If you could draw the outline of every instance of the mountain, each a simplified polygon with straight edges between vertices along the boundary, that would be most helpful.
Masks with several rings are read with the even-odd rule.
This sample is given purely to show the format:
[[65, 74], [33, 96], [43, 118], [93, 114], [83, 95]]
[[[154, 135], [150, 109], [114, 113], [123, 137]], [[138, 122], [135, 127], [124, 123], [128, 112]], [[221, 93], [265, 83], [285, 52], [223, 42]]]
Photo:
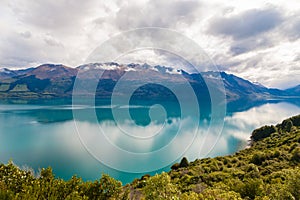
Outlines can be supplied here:
[[35, 78], [43, 80], [48, 79], [52, 81], [58, 81], [62, 79], [70, 78], [76, 76], [78, 70], [73, 68], [68, 67], [63, 65], [45, 64], [43, 64], [36, 68], [35, 68], [29, 72], [24, 74], [24, 76], [35, 76]]
[[11, 78], [16, 76], [25, 74], [33, 70], [34, 68], [23, 69], [19, 70], [12, 70], [5, 68], [1, 68], [0, 71], [0, 79], [4, 79]]
[[7, 76], [0, 77], [0, 97], [11, 98], [38, 98], [43, 97], [47, 98], [56, 97], [65, 97], [70, 96], [75, 78], [78, 70], [62, 65], [45, 64], [39, 66], [35, 68], [31, 68], [23, 70], [10, 70]]
[[0, 68], [0, 78], [2, 79], [5, 78], [3, 79], [7, 78], [10, 78], [17, 75], [13, 70], [10, 70], [6, 68], [2, 68], [1, 70]]
[[[234, 75], [223, 72], [220, 73], [211, 71], [198, 73], [189, 73], [183, 70], [159, 65], [153, 66], [146, 64], [120, 64], [113, 62], [109, 63], [92, 63], [79, 66], [75, 68], [68, 67], [64, 65], [44, 64], [34, 68], [19, 70], [12, 70], [4, 68], [0, 70], [0, 98], [40, 98], [71, 97], [75, 80], [76, 79], [78, 95], [87, 96], [91, 95], [96, 92], [97, 98], [110, 98], [113, 92], [117, 95], [128, 95], [128, 92], [132, 92], [132, 97], [139, 99], [173, 99], [177, 96], [172, 92], [177, 91], [179, 95], [189, 98], [186, 94], [189, 89], [187, 86], [191, 86], [199, 100], [206, 101], [210, 101], [209, 97], [212, 92], [219, 94], [224, 94], [222, 87], [218, 81], [221, 78], [225, 88], [226, 96], [228, 102], [243, 100], [257, 100], [286, 99], [290, 97], [300, 97], [300, 86], [286, 90], [273, 89], [267, 88], [259, 84], [248, 81]], [[128, 91], [132, 87], [136, 89], [133, 91]], [[119, 88], [118, 91], [113, 89]]]
[[299, 94], [300, 92], [300, 85], [296, 86], [292, 88], [286, 90], [289, 94], [293, 95], [294, 94]]

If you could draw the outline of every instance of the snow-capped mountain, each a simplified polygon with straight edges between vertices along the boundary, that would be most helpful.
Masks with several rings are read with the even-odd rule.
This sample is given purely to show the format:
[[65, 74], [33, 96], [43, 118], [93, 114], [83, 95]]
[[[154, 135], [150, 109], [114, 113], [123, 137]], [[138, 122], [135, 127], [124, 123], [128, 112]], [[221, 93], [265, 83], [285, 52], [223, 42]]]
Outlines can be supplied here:
[[[210, 95], [206, 84], [212, 85], [216, 92], [222, 93], [222, 87], [216, 83], [220, 80], [220, 76], [225, 89], [227, 101], [234, 101], [244, 99], [264, 100], [269, 99], [287, 98], [290, 96], [300, 96], [298, 89], [283, 90], [267, 88], [260, 84], [250, 82], [234, 75], [223, 72], [213, 72], [189, 73], [183, 70], [166, 66], [143, 64], [121, 64], [113, 62], [108, 63], [93, 63], [81, 65], [75, 68], [71, 68], [63, 65], [44, 64], [34, 68], [19, 70], [12, 70], [4, 68], [0, 70], [0, 98], [38, 98], [45, 97], [49, 98], [54, 97], [71, 97], [76, 76], [80, 80], [85, 89], [81, 90], [83, 96], [88, 96], [90, 92], [86, 88], [90, 87], [89, 83], [96, 80], [98, 84], [96, 94], [97, 98], [110, 98], [115, 87], [118, 82], [122, 80], [122, 87], [136, 87], [134, 95], [139, 98], [161, 98], [166, 99], [173, 98], [174, 94], [164, 86], [168, 85], [175, 88], [179, 88], [188, 83], [193, 89], [198, 97], [203, 98]], [[121, 90], [120, 95], [124, 95]], [[185, 91], [182, 91], [183, 96]]]

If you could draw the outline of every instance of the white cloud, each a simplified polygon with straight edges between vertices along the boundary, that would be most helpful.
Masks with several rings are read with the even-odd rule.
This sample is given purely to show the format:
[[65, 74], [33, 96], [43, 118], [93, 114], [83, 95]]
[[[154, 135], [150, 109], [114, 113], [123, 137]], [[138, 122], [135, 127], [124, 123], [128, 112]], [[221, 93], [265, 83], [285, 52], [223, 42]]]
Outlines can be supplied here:
[[254, 37], [264, 32], [269, 31], [280, 24], [282, 20], [281, 13], [274, 9], [268, 9], [260, 10], [255, 9], [249, 10], [244, 12], [240, 14], [229, 17], [224, 17], [224, 16], [216, 18], [211, 21], [210, 27], [208, 32], [213, 34], [229, 36], [236, 40], [250, 37]]
[[[172, 1], [145, 0], [141, 1], [130, 0], [126, 1], [111, 1], [101, 2], [94, 0], [79, 2], [66, 0], [55, 2], [49, 0], [39, 1], [27, 0], [23, 1], [17, 0], [9, 1], [5, 0], [0, 2], [0, 14], [1, 18], [0, 25], [0, 67], [27, 67], [46, 62], [61, 63], [74, 67], [82, 64], [90, 53], [103, 42], [113, 35], [122, 31], [148, 26], [154, 26], [174, 29], [192, 39], [202, 47], [221, 69], [254, 81], [258, 81], [267, 86], [284, 88], [299, 84], [300, 68], [297, 58], [299, 56], [300, 36], [300, 2], [296, 0], [286, 1], [282, 0], [272, 1], [263, 1], [255, 0], [242, 3], [238, 0], [228, 1], [215, 0], [207, 2], [198, 0]], [[139, 60], [145, 59], [144, 53], [137, 54]], [[164, 58], [167, 62], [173, 58]], [[165, 56], [158, 55], [160, 60]]]

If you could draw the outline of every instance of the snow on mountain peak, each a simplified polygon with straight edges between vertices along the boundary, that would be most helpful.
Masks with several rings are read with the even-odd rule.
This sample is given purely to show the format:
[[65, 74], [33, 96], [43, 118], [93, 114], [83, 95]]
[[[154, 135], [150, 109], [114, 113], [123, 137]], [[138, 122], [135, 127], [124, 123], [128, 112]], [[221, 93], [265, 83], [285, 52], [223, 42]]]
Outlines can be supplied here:
[[97, 65], [96, 64], [95, 69], [110, 70], [114, 70], [118, 69], [119, 66], [117, 65], [101, 64], [99, 65]]
[[2, 73], [11, 74], [12, 72], [12, 71], [6, 68], [1, 68], [0, 71]]
[[261, 87], [265, 87], [265, 86], [258, 82], [253, 82], [253, 84]]
[[111, 63], [92, 63], [84, 65], [77, 67], [85, 71], [96, 69], [101, 70], [109, 70], [107, 71], [114, 70], [121, 70], [126, 72], [133, 71], [137, 71], [150, 70], [162, 73], [163, 74], [182, 74], [182, 70], [171, 67], [162, 66], [158, 65], [150, 65], [146, 63], [142, 64], [135, 63], [125, 64], [120, 64], [113, 62], [109, 62]]
[[176, 69], [172, 68], [172, 70], [168, 69], [166, 72], [170, 74], [182, 74], [182, 70], [178, 69]]

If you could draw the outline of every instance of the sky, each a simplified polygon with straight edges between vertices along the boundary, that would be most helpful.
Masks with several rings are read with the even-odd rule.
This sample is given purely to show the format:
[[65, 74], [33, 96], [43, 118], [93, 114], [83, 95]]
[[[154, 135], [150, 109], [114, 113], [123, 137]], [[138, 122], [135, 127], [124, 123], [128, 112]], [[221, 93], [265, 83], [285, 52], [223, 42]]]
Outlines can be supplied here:
[[[106, 1], [92, 0], [80, 1], [62, 0], [58, 1], [46, 0], [41, 1], [29, 0], [1, 0], [0, 5], [0, 67], [15, 68], [35, 67], [44, 63], [61, 63], [71, 67], [75, 67], [85, 63], [87, 58], [95, 48], [115, 35], [135, 28], [156, 27], [171, 29], [191, 39], [200, 46], [217, 66], [219, 70], [231, 73], [254, 82], [258, 82], [268, 87], [287, 88], [300, 84], [300, 0], [275, 0], [271, 1], [257, 0], [246, 1], [234, 0], [227, 1], [219, 0], [132, 0], [124, 1], [118, 0]], [[142, 51], [136, 54], [142, 63], [145, 57], [159, 58], [159, 51]]]

